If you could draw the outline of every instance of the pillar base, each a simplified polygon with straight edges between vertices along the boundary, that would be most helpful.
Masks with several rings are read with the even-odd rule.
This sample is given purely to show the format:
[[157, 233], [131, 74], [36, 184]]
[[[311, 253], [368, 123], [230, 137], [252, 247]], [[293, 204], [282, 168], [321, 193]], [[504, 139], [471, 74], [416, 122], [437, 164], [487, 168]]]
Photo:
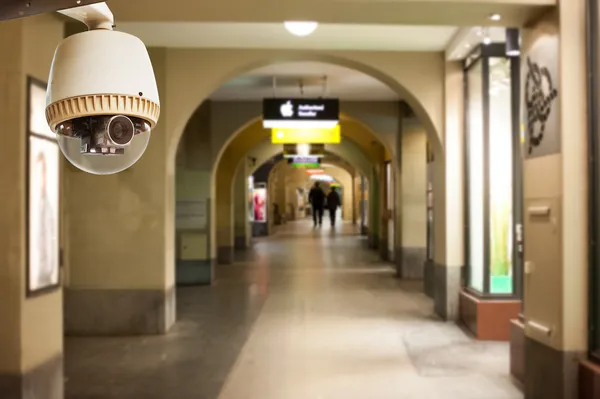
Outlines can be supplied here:
[[524, 325], [520, 319], [514, 319], [510, 321], [510, 374], [523, 385], [525, 381], [525, 332]]
[[580, 362], [579, 369], [579, 399], [593, 399], [600, 398], [600, 365], [587, 360]]
[[254, 222], [252, 224], [251, 222], [252, 230], [252, 237], [265, 237], [269, 235], [268, 223]]
[[379, 236], [374, 234], [370, 234], [368, 237], [369, 243], [369, 248], [375, 250], [377, 250], [379, 247]]
[[0, 373], [0, 398], [5, 399], [29, 399], [33, 398], [54, 399], [64, 399], [64, 382], [63, 359], [62, 354], [59, 354], [38, 366], [22, 374], [7, 374]]
[[237, 250], [244, 250], [248, 248], [249, 248], [248, 240], [247, 240], [246, 236], [236, 236], [234, 239], [234, 248]]
[[423, 274], [424, 290], [425, 294], [431, 298], [435, 297], [434, 296], [435, 284], [435, 263], [431, 260], [425, 260], [423, 267]]
[[217, 250], [217, 260], [218, 264], [232, 264], [234, 260], [234, 248], [231, 246], [220, 246]]
[[510, 335], [510, 321], [517, 318], [521, 309], [521, 300], [507, 300], [485, 299], [478, 298], [463, 289], [460, 294], [460, 321], [475, 335], [476, 339], [494, 341], [509, 341]]
[[65, 334], [77, 336], [106, 336], [151, 335], [166, 334], [175, 321], [176, 315], [176, 306], [175, 289], [172, 287], [166, 290], [138, 289], [64, 289]]
[[462, 280], [462, 267], [458, 266], [447, 266], [434, 263], [434, 287], [433, 291], [434, 307], [436, 314], [446, 321], [457, 321], [459, 318], [459, 294], [461, 290]]
[[396, 249], [396, 268], [398, 277], [409, 280], [422, 280], [424, 277], [424, 264], [426, 259], [427, 251], [425, 247], [400, 247]]
[[552, 348], [526, 336], [525, 339], [525, 379], [524, 388], [525, 398], [564, 399], [571, 399], [578, 398], [578, 386], [580, 382], [577, 375], [580, 361], [586, 357], [586, 353], [582, 352], [565, 352]]
[[388, 244], [387, 239], [381, 239], [380, 237], [377, 247], [379, 251], [380, 256], [383, 261], [390, 261], [392, 257], [389, 250], [388, 249]]
[[176, 284], [179, 286], [202, 285], [210, 285], [212, 281], [212, 266], [217, 261], [208, 259], [210, 260], [176, 260]]

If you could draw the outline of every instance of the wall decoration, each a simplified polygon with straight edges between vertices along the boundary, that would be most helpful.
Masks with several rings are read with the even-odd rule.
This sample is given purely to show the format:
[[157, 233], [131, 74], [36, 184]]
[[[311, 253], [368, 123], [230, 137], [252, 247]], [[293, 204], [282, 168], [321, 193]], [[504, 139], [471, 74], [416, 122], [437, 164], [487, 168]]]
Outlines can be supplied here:
[[45, 100], [46, 84], [29, 77], [28, 81], [27, 128], [27, 144], [28, 148], [27, 167], [27, 263], [26, 267], [27, 273], [26, 291], [28, 296], [56, 289], [60, 284], [60, 244], [59, 240], [60, 196], [60, 162], [59, 149], [55, 135], [47, 125], [45, 117]]
[[557, 35], [546, 35], [537, 39], [525, 55], [521, 73], [523, 85], [522, 118], [526, 146], [525, 157], [529, 158], [554, 154], [560, 152], [561, 146], [561, 141], [559, 123], [558, 58], [559, 44]]
[[176, 223], [177, 229], [196, 230], [202, 230], [207, 228], [207, 202], [206, 198], [201, 200], [193, 201], [177, 201], [176, 206]]

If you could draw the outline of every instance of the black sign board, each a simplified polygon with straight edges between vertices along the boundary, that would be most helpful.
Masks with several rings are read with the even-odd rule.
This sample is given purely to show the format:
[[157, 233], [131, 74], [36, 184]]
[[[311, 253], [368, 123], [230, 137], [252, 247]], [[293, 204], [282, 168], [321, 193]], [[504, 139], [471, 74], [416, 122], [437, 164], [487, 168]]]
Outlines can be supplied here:
[[337, 122], [339, 119], [339, 99], [295, 99], [275, 98], [263, 99], [263, 120], [268, 121], [333, 121]]
[[321, 162], [321, 157], [317, 156], [296, 156], [288, 158], [288, 163], [291, 164], [320, 164]]

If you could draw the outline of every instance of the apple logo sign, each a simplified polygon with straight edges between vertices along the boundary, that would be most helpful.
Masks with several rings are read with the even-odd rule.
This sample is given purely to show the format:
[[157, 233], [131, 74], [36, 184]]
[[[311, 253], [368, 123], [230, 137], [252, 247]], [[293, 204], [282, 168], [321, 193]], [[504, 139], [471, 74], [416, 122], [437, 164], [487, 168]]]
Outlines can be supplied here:
[[282, 116], [283, 117], [288, 118], [293, 116], [294, 114], [294, 108], [291, 102], [292, 101], [288, 101], [280, 106], [280, 112]]

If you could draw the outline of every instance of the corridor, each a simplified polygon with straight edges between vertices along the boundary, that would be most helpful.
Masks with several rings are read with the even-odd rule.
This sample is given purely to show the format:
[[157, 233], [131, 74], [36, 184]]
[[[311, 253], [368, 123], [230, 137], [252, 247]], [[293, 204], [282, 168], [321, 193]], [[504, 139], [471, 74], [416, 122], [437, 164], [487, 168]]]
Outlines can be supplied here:
[[312, 222], [288, 223], [278, 229], [275, 235], [255, 242], [253, 251], [240, 255], [234, 265], [217, 267], [217, 282], [211, 287], [177, 288], [178, 322], [167, 336], [107, 338], [67, 338], [65, 343], [66, 363], [66, 397], [73, 399], [194, 399], [198, 398], [217, 399], [378, 399], [515, 399], [524, 397], [510, 379], [508, 371], [508, 344], [479, 342], [470, 338], [455, 324], [442, 322], [434, 316], [432, 301], [421, 292], [421, 283], [401, 281], [395, 278], [393, 269], [379, 260], [378, 254], [367, 249], [362, 239], [353, 234], [354, 227], [346, 223], [333, 232], [329, 226], [313, 230]]

